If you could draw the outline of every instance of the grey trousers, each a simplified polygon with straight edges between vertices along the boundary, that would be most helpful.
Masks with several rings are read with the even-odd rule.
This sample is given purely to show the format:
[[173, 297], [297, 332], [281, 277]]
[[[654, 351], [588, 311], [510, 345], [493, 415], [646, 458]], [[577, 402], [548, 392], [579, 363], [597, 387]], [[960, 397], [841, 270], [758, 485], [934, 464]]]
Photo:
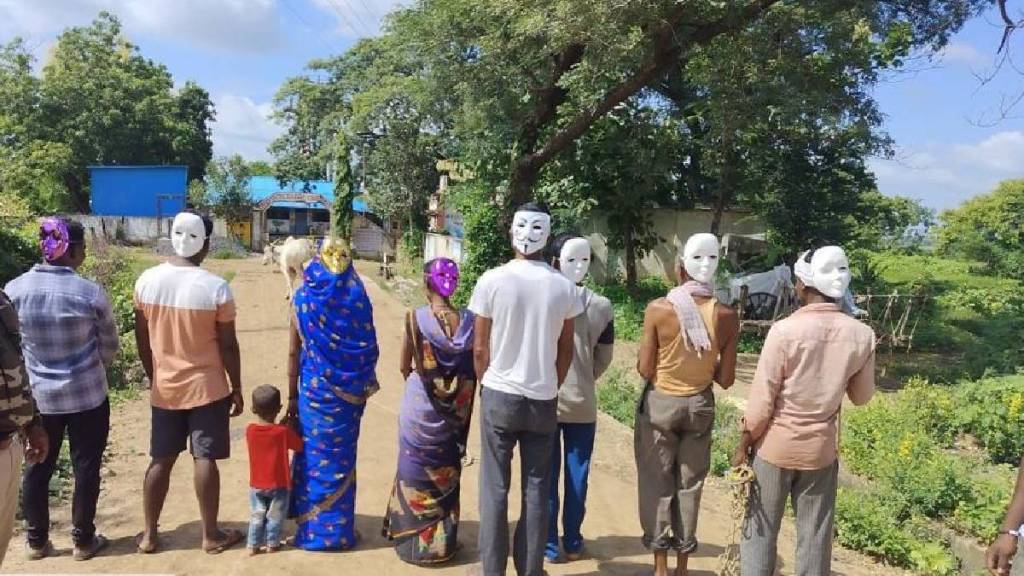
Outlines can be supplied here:
[[514, 447], [518, 442], [520, 450], [522, 495], [522, 511], [514, 535], [513, 551], [514, 565], [519, 576], [542, 576], [549, 517], [550, 474], [554, 441], [557, 428], [557, 400], [538, 401], [496, 391], [485, 387], [481, 397], [480, 512], [479, 551], [484, 576], [505, 576], [509, 550], [508, 525], [508, 496]]
[[696, 537], [697, 521], [704, 482], [710, 468], [711, 442], [715, 411], [715, 399], [710, 387], [702, 393], [687, 397], [674, 396], [663, 393], [648, 385], [638, 404], [634, 429], [634, 444], [638, 478], [639, 513], [644, 546], [653, 551], [675, 550], [679, 553], [688, 554], [696, 550], [698, 543]]
[[748, 511], [742, 530], [740, 544], [742, 576], [774, 576], [777, 557], [777, 542], [787, 500], [792, 498], [792, 506], [796, 515], [797, 541], [795, 576], [829, 576], [834, 529], [834, 517], [837, 491], [838, 461], [829, 467], [812, 471], [780, 469], [756, 456], [753, 463], [756, 479], [751, 489]]

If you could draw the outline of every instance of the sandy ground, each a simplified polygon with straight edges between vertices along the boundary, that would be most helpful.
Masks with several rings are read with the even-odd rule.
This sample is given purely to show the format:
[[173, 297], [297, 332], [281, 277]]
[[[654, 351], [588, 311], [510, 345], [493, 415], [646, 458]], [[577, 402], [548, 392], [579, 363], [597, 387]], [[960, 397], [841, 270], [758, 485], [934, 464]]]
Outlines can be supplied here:
[[[397, 415], [403, 384], [397, 366], [404, 306], [370, 280], [366, 284], [373, 302], [381, 354], [378, 372], [383, 388], [369, 403], [363, 423], [358, 458], [357, 526], [363, 538], [356, 550], [340, 553], [310, 553], [289, 549], [277, 555], [249, 558], [241, 547], [213, 557], [199, 551], [200, 539], [197, 507], [191, 480], [192, 466], [186, 457], [179, 460], [162, 520], [162, 551], [154, 555], [137, 555], [133, 538], [142, 528], [141, 492], [150, 428], [148, 404], [144, 398], [120, 405], [113, 416], [109, 457], [97, 521], [100, 530], [114, 541], [109, 551], [88, 563], [76, 563], [70, 558], [69, 504], [53, 510], [54, 527], [51, 535], [61, 555], [31, 564], [23, 560], [23, 539], [16, 535], [3, 568], [12, 573], [281, 574], [325, 575], [350, 574], [462, 574], [475, 562], [478, 525], [478, 466], [467, 468], [463, 478], [463, 521], [459, 535], [463, 547], [456, 559], [445, 567], [422, 569], [401, 563], [379, 532], [396, 464]], [[585, 527], [587, 558], [574, 564], [547, 566], [550, 575], [649, 574], [649, 555], [640, 547], [631, 430], [602, 415], [599, 424]], [[231, 283], [239, 308], [238, 327], [243, 359], [243, 382], [248, 391], [260, 384], [274, 384], [286, 390], [287, 314], [281, 277], [254, 259], [242, 261], [213, 261], [208, 266], [219, 274], [235, 273]], [[245, 530], [248, 516], [248, 473], [243, 431], [252, 416], [248, 414], [232, 421], [233, 458], [222, 464], [221, 520], [225, 525]], [[705, 493], [700, 527], [701, 547], [691, 563], [694, 575], [716, 574], [719, 556], [729, 540], [728, 496], [724, 486], [712, 481]], [[874, 563], [858, 554], [840, 550], [835, 553], [834, 574], [853, 576], [877, 576], [903, 573]], [[781, 574], [791, 574], [795, 535], [788, 521], [781, 544]], [[509, 510], [513, 520], [518, 514], [518, 498], [511, 497]], [[479, 454], [478, 432], [473, 432], [470, 452]], [[365, 275], [376, 274], [373, 264], [359, 265]]]

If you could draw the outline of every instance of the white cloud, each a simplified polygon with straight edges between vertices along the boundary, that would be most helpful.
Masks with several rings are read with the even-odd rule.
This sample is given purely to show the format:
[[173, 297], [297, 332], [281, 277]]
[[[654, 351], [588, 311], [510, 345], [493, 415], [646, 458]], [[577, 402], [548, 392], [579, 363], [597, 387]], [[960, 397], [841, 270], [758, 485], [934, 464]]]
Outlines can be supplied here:
[[906, 196], [922, 200], [926, 205], [940, 210], [955, 207], [968, 198], [991, 191], [1001, 180], [1024, 177], [1024, 131], [1003, 131], [991, 135], [979, 141], [971, 143], [929, 144], [919, 150], [905, 151], [895, 160], [874, 159], [868, 163], [876, 177], [879, 190], [885, 194]]
[[358, 38], [377, 35], [380, 31], [381, 26], [386, 15], [395, 9], [410, 4], [412, 0], [311, 0], [313, 5], [336, 20], [337, 33], [347, 38]]
[[285, 46], [284, 33], [280, 24], [274, 0], [0, 0], [0, 38], [18, 35], [28, 37], [31, 46], [47, 42], [66, 27], [87, 24], [102, 11], [108, 11], [121, 19], [129, 38], [139, 34], [155, 36], [169, 41], [233, 52], [250, 52], [265, 53]]
[[283, 128], [269, 118], [273, 110], [271, 103], [256, 103], [249, 98], [233, 94], [223, 94], [215, 99], [216, 119], [212, 126], [212, 136], [214, 147], [214, 154], [218, 156], [239, 154], [248, 160], [267, 160], [271, 157], [266, 147], [283, 132]]
[[979, 143], [967, 145], [959, 145], [954, 148], [958, 160], [964, 163], [979, 164], [995, 171], [1021, 173], [1024, 169], [1024, 132], [1018, 131], [1005, 131], [993, 135]]
[[962, 65], [972, 69], [982, 68], [993, 63], [991, 55], [987, 55], [972, 45], [962, 41], [952, 41], [940, 53], [940, 57], [943, 62]]

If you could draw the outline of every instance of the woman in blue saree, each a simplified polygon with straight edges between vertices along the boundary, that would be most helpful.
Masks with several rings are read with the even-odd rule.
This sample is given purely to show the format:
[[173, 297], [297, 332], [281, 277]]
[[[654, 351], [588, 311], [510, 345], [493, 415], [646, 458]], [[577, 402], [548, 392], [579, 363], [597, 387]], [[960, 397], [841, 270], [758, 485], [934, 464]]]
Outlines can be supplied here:
[[384, 525], [383, 535], [393, 541], [400, 560], [414, 564], [437, 564], [451, 559], [457, 551], [457, 534], [460, 510], [460, 480], [476, 386], [473, 358], [473, 317], [471, 312], [454, 310], [448, 299], [457, 287], [458, 268], [450, 259], [436, 259], [425, 264], [424, 273], [429, 304], [407, 314], [405, 340], [400, 368], [407, 381], [399, 419], [399, 453], [398, 468]]
[[303, 283], [294, 296], [295, 316], [291, 339], [289, 382], [290, 390], [288, 418], [297, 424], [303, 443], [303, 452], [294, 456], [291, 513], [298, 524], [294, 543], [297, 548], [314, 551], [349, 549], [355, 545], [356, 452], [361, 418], [368, 398], [379, 389], [375, 373], [378, 351], [370, 302], [362, 282], [351, 265], [347, 245], [327, 238], [318, 256], [306, 268]]

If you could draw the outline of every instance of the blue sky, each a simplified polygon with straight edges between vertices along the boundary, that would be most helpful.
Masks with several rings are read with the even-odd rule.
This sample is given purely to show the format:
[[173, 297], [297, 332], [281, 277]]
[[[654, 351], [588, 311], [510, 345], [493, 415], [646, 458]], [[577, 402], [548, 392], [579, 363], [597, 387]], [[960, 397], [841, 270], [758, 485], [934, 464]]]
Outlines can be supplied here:
[[[42, 60], [59, 32], [67, 26], [87, 24], [101, 9], [118, 14], [130, 39], [139, 45], [144, 55], [167, 65], [178, 84], [192, 78], [209, 90], [217, 107], [218, 119], [213, 129], [216, 154], [240, 153], [249, 158], [268, 158], [266, 146], [281, 130], [268, 117], [273, 95], [285, 78], [300, 73], [308, 60], [345, 50], [359, 37], [377, 33], [384, 14], [408, 0], [0, 0], [0, 41], [23, 35]], [[971, 21], [938, 57], [914, 59], [906, 71], [887, 75], [874, 91], [886, 116], [885, 127], [898, 147], [895, 160], [871, 160], [881, 191], [918, 198], [937, 210], [952, 207], [969, 197], [989, 190], [1002, 179], [1024, 176], [1024, 101], [1011, 115], [996, 122], [1002, 101], [1024, 92], [1024, 57], [1018, 72], [1007, 66], [986, 85], [978, 79], [991, 74], [1001, 33], [994, 13]], [[1024, 35], [1013, 46], [1024, 46]]]

